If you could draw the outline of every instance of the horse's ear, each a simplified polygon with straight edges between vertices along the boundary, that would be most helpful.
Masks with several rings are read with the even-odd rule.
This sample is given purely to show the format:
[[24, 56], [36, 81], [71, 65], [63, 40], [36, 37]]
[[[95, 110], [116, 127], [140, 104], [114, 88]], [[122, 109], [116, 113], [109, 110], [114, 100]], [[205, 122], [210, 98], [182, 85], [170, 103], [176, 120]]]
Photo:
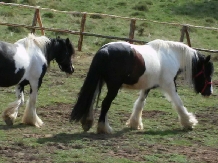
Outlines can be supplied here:
[[68, 44], [70, 44], [70, 41], [68, 37], [66, 40], [67, 45]]
[[211, 56], [209, 54], [205, 59], [205, 63], [208, 63], [210, 60]]

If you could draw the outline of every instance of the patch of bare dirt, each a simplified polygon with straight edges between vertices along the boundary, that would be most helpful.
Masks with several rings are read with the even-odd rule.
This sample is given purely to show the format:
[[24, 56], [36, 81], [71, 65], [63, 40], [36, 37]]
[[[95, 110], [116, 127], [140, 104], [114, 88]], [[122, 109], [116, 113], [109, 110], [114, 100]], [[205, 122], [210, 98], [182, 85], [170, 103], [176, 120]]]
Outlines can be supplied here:
[[142, 117], [145, 118], [155, 118], [159, 117], [163, 115], [166, 115], [167, 113], [163, 111], [153, 110], [149, 111], [145, 111], [144, 109]]
[[202, 122], [203, 124], [207, 122], [208, 122], [213, 125], [218, 126], [218, 116], [217, 112], [218, 108], [216, 107], [209, 107], [211, 108], [206, 108], [208, 109], [204, 112], [198, 113], [197, 112], [196, 117], [201, 120], [201, 124]]
[[[12, 162], [51, 162], [53, 161], [48, 154], [54, 154], [58, 150], [85, 149], [89, 146], [101, 149], [102, 153], [108, 156], [112, 157], [125, 158], [133, 161], [140, 162], [146, 162], [146, 157], [144, 156], [157, 154], [164, 155], [183, 155], [187, 157], [189, 161], [194, 162], [218, 163], [218, 148], [209, 147], [203, 146], [197, 142], [191, 146], [179, 146], [167, 144], [149, 143], [149, 141], [143, 141], [139, 140], [138, 143], [139, 148], [134, 148], [134, 145], [128, 135], [129, 129], [123, 129], [121, 128], [118, 132], [111, 135], [106, 135], [91, 133], [76, 133], [68, 134], [61, 131], [62, 128], [65, 128], [64, 132], [71, 129], [66, 129], [65, 124], [69, 124], [69, 116], [72, 108], [72, 104], [60, 104], [62, 103], [51, 106], [47, 106], [40, 109], [40, 116], [46, 121], [46, 125], [51, 129], [51, 133], [39, 133], [35, 134], [29, 133], [24, 133], [22, 138], [37, 138], [38, 142], [42, 144], [46, 142], [43, 146], [37, 147], [31, 147], [18, 142], [19, 143], [12, 143], [9, 147], [4, 146], [0, 146], [0, 155], [7, 157]], [[161, 111], [144, 111], [143, 114], [144, 118], [156, 118], [163, 115], [168, 113]], [[202, 119], [209, 116], [217, 125], [218, 116], [211, 116], [214, 108], [210, 108], [210, 111], [204, 115], [202, 114], [197, 114], [198, 118]], [[69, 141], [81, 139], [85, 144], [72, 143], [68, 143]], [[136, 133], [134, 139], [141, 138], [140, 134], [147, 134], [143, 132], [139, 134]], [[125, 121], [128, 119], [129, 115], [121, 113], [125, 117]], [[98, 117], [99, 113], [99, 109], [96, 116]], [[46, 152], [46, 156], [42, 155]]]
[[45, 156], [47, 157], [40, 156], [42, 157], [38, 157], [41, 152], [42, 155], [42, 151], [41, 151], [38, 149], [33, 147], [25, 146], [24, 144], [20, 143], [12, 143], [12, 145], [7, 147], [5, 146], [0, 146], [0, 155], [8, 158], [9, 160], [9, 162], [28, 162], [50, 162], [50, 161], [49, 157]]
[[[218, 163], [218, 148], [209, 147], [203, 146], [199, 143], [198, 145], [197, 143], [192, 146], [184, 146], [168, 145], [166, 144], [162, 145], [157, 143], [153, 144], [145, 143], [138, 144], [142, 147], [140, 150], [132, 147], [131, 140], [125, 137], [125, 132], [129, 132], [124, 130], [119, 132], [112, 135], [100, 135], [93, 133], [81, 133], [81, 139], [92, 146], [99, 147], [99, 142], [107, 149], [107, 147], [111, 148], [112, 145], [114, 150], [105, 150], [106, 154], [114, 157], [125, 158], [135, 161], [141, 162], [146, 161], [144, 156], [148, 155], [157, 154], [170, 155], [175, 154], [184, 155], [190, 160], [194, 160], [192, 161], [197, 162]], [[72, 106], [65, 104], [60, 104], [50, 107], [43, 108], [46, 112], [50, 112], [47, 115], [48, 119], [53, 117], [57, 118], [56, 120], [58, 121], [63, 118], [63, 123], [68, 122], [69, 115], [69, 111], [71, 111]], [[50, 152], [51, 151], [55, 151], [55, 149], [61, 149], [66, 150], [74, 148], [75, 149], [82, 149], [87, 147], [76, 144], [72, 145], [68, 145], [64, 143], [55, 143], [49, 143], [47, 148], [51, 148]], [[161, 111], [157, 111], [144, 111], [143, 114], [144, 118], [155, 118], [164, 115], [168, 113]], [[215, 117], [212, 115], [213, 109], [212, 107], [209, 112], [205, 115], [201, 115], [197, 114], [198, 118], [202, 119], [204, 116], [208, 118], [208, 114], [211, 118], [211, 120], [217, 121], [218, 117]], [[66, 139], [74, 137], [73, 134], [69, 135], [56, 135], [56, 137], [60, 139], [64, 137]], [[125, 113], [126, 121], [129, 114]], [[100, 114], [98, 109], [96, 117]]]
[[146, 148], [142, 150], [138, 150], [131, 148], [127, 148], [119, 149], [116, 151], [111, 151], [108, 153], [112, 156], [114, 156], [122, 158], [128, 158], [128, 159], [141, 162], [146, 160], [144, 157], [147, 155], [161, 154], [162, 155], [184, 155], [190, 160], [197, 162], [217, 163], [218, 161], [218, 156], [217, 158], [218, 150], [218, 149], [214, 148], [204, 147], [199, 145], [194, 147], [175, 146], [169, 145], [160, 145], [154, 144], [156, 145], [147, 145], [147, 148]]

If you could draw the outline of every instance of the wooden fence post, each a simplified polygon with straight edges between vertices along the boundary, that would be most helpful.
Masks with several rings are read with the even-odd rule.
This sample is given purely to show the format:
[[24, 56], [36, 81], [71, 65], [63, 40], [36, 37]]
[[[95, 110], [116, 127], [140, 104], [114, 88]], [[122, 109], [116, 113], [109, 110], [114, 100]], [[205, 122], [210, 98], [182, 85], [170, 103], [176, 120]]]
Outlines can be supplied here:
[[[36, 26], [37, 20], [37, 9], [35, 9], [34, 18], [33, 16], [32, 26], [34, 26], [32, 27]], [[35, 33], [35, 29], [33, 28], [31, 29], [31, 33]]]
[[41, 35], [45, 35], [45, 32], [44, 32], [42, 23], [39, 9], [37, 9], [37, 18], [39, 25], [41, 29]]
[[78, 51], [81, 51], [82, 49], [83, 37], [83, 33], [85, 28], [86, 16], [88, 14], [84, 13], [83, 12], [81, 23], [80, 31], [80, 35], [78, 43]]
[[129, 38], [130, 39], [129, 43], [131, 43], [132, 45], [133, 41], [130, 41], [133, 40], [134, 38], [135, 27], [136, 19], [131, 19], [130, 25]]
[[186, 34], [186, 37], [188, 46], [192, 47], [191, 46], [191, 44], [190, 37], [188, 31], [188, 27], [187, 26], [183, 26], [181, 30], [181, 33], [180, 42], [183, 42], [185, 34]]
[[[43, 27], [40, 14], [39, 8], [36, 8], [35, 10], [34, 17], [32, 22], [32, 26], [35, 27], [37, 23], [38, 22], [41, 29], [41, 34], [44, 35], [45, 35], [45, 33], [43, 29], [42, 30]], [[33, 28], [32, 27], [31, 33], [35, 33], [35, 29]]]
[[187, 25], [185, 29], [185, 30], [187, 42], [188, 46], [191, 47], [191, 43], [189, 34]]

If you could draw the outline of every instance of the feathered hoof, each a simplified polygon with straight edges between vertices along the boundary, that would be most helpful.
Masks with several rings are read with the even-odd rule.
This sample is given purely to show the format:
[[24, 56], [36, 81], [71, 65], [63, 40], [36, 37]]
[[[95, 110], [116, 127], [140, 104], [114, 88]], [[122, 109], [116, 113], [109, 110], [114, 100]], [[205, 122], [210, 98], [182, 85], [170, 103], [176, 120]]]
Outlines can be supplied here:
[[112, 134], [113, 130], [112, 129], [109, 125], [107, 126], [106, 127], [105, 123], [101, 122], [99, 124], [98, 122], [97, 133], [98, 134]]
[[42, 120], [38, 117], [37, 116], [35, 120], [29, 119], [24, 119], [23, 117], [22, 122], [24, 124], [34, 126], [38, 128], [39, 128], [43, 126], [43, 124]]
[[38, 122], [34, 124], [34, 126], [39, 128], [43, 126], [44, 123], [41, 121], [42, 122]]
[[3, 118], [6, 124], [6, 125], [11, 126], [13, 125], [14, 121], [15, 120], [9, 117], [5, 117]]
[[132, 129], [137, 130], [142, 130], [143, 128], [143, 123], [141, 122], [136, 121], [132, 120], [129, 119], [126, 123], [126, 125]]
[[184, 118], [183, 116], [183, 120], [180, 116], [179, 118], [180, 122], [183, 127], [184, 130], [193, 130], [194, 128], [198, 123], [198, 121], [195, 116], [191, 113], [190, 113]]
[[89, 119], [85, 119], [87, 120], [81, 120], [82, 127], [85, 132], [89, 131], [89, 130], [93, 125], [93, 120]]
[[37, 127], [38, 128], [42, 127], [43, 126], [43, 122], [39, 123], [39, 122], [32, 123], [34, 122], [21, 122], [24, 124]]

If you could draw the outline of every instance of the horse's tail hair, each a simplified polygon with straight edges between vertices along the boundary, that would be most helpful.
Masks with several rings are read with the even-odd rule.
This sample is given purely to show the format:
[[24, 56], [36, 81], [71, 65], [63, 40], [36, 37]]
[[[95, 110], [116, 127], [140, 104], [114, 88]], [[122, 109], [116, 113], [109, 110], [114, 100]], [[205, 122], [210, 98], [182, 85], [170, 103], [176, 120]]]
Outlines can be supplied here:
[[81, 88], [77, 101], [75, 105], [72, 110], [71, 114], [70, 121], [74, 121], [77, 122], [87, 117], [91, 108], [93, 105], [95, 101], [97, 95], [98, 93], [98, 98], [99, 100], [99, 95], [101, 91], [103, 85], [102, 70], [103, 66], [102, 66], [101, 58], [101, 54], [98, 52], [97, 52], [93, 59], [86, 77], [82, 87]]

